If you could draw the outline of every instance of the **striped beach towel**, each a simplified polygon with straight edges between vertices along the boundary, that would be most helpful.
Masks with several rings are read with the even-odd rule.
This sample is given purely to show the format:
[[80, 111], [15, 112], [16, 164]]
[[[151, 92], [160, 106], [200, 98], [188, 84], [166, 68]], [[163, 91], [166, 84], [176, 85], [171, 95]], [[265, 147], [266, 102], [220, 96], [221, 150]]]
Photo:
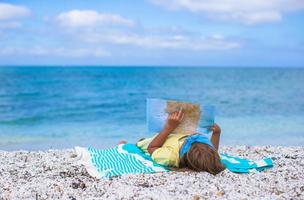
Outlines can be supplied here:
[[89, 173], [92, 177], [101, 178], [108, 178], [121, 175], [128, 174], [145, 173], [149, 173], [164, 172], [169, 170], [165, 167], [160, 165], [153, 161], [150, 156], [146, 155], [140, 148], [133, 144], [122, 144], [115, 147], [107, 149], [98, 149], [90, 147], [88, 148], [79, 147], [75, 147], [76, 152], [80, 160], [80, 163], [84, 165]]
[[[80, 163], [84, 165], [89, 174], [93, 177], [100, 178], [110, 178], [116, 176], [120, 176], [125, 174], [148, 173], [165, 172], [170, 170], [164, 166], [158, 164], [152, 160], [150, 156], [146, 154], [139, 148], [133, 144], [122, 144], [115, 147], [107, 149], [98, 149], [90, 147], [88, 148], [79, 147], [75, 147], [76, 152], [78, 156]], [[267, 169], [273, 166], [272, 160], [271, 158], [267, 158], [257, 161], [251, 161], [246, 159], [228, 155], [229, 154], [221, 154], [221, 160], [223, 164], [229, 171], [237, 173], [248, 173], [254, 171], [252, 170], [261, 171]]]
[[253, 161], [242, 158], [237, 157], [222, 153], [220, 156], [221, 156], [221, 161], [222, 163], [229, 171], [237, 173], [248, 173], [254, 171], [262, 171], [269, 168], [273, 167], [273, 163], [271, 158], [265, 158], [257, 161]]

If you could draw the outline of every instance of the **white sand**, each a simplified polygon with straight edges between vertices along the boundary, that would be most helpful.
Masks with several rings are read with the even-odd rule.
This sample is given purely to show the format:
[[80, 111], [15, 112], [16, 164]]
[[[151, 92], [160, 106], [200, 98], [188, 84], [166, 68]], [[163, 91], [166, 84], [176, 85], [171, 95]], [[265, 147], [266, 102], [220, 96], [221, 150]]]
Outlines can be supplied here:
[[54, 150], [33, 152], [23, 151], [16, 151], [12, 152], [0, 151], [0, 199], [117, 199], [304, 199], [304, 147], [251, 147], [239, 146], [237, 147], [222, 147], [221, 152], [226, 152], [232, 155], [243, 156], [250, 159], [260, 159], [265, 156], [269, 156], [273, 158], [275, 166], [267, 171], [248, 174], [238, 174], [232, 173], [227, 170], [215, 176], [206, 173], [184, 172], [176, 172], [140, 175], [129, 175], [109, 180], [97, 180], [89, 176], [83, 166], [79, 166], [73, 150]]

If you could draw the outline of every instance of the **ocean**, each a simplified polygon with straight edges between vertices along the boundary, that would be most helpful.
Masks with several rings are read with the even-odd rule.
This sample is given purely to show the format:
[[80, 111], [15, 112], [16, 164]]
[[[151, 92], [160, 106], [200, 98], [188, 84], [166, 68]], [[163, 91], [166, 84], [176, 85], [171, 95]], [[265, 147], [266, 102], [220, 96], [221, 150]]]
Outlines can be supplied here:
[[298, 68], [244, 68], [232, 67], [228, 68], [158, 67], [84, 67], [0, 67], [0, 150], [42, 150], [52, 148], [71, 148], [75, 146], [91, 146], [102, 148], [114, 146], [121, 138], [133, 143], [141, 138], [150, 136], [146, 129], [146, 98], [159, 98], [180, 100], [203, 104], [213, 104], [216, 108], [216, 122], [222, 127], [221, 144], [226, 145], [282, 145], [287, 146], [304, 145], [304, 69]]

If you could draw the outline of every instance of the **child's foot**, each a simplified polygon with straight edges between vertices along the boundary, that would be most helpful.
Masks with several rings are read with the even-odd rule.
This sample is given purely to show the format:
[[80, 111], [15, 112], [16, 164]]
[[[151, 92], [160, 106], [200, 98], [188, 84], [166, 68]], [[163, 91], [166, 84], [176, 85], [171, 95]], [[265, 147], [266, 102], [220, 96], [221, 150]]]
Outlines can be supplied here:
[[119, 141], [118, 145], [121, 144], [126, 144], [128, 142], [124, 140], [120, 140], [122, 141]]

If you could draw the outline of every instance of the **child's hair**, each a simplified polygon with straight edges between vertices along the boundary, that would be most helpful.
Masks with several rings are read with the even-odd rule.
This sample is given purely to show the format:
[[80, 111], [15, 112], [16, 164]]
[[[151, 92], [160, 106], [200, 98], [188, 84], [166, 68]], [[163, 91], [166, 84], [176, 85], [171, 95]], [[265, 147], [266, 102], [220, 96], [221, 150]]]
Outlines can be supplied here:
[[224, 170], [225, 168], [221, 163], [220, 157], [217, 151], [213, 149], [206, 144], [194, 142], [191, 146], [188, 152], [184, 154], [180, 160], [180, 166], [183, 167], [187, 167], [192, 170], [197, 171], [205, 171], [215, 175]]

